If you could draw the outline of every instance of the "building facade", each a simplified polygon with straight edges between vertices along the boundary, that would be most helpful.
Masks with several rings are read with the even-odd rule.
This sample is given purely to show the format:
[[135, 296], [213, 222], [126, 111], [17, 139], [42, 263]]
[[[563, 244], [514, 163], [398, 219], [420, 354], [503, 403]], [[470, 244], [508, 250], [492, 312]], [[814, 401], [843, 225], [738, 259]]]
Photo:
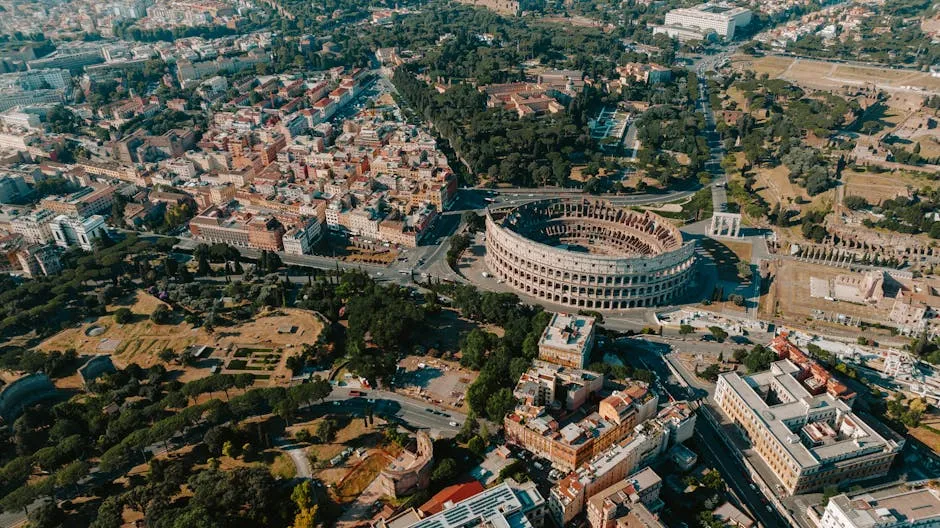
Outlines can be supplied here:
[[53, 221], [50, 226], [56, 245], [65, 248], [78, 246], [87, 251], [93, 251], [95, 240], [105, 235], [105, 222], [103, 217], [99, 215], [93, 215], [83, 219], [74, 216], [58, 215]]
[[716, 385], [715, 401], [723, 412], [738, 425], [751, 442], [753, 448], [770, 468], [788, 495], [811, 492], [829, 486], [881, 476], [887, 473], [893, 461], [904, 445], [904, 440], [872, 420], [866, 421], [854, 414], [845, 402], [827, 393], [812, 395], [795, 376], [801, 370], [788, 359], [772, 363], [770, 370], [743, 377], [733, 372], [721, 374]]
[[929, 488], [920, 488], [909, 490], [902, 490], [896, 488], [876, 493], [861, 493], [852, 495], [840, 494], [830, 498], [817, 524], [819, 528], [898, 528], [933, 527], [940, 526], [940, 496], [936, 490]]
[[676, 402], [662, 409], [655, 418], [636, 426], [628, 437], [601, 452], [559, 481], [550, 491], [549, 508], [557, 525], [564, 526], [584, 510], [587, 499], [622, 480], [628, 475], [649, 464], [658, 457], [666, 453], [670, 446], [681, 445], [673, 443], [676, 439], [690, 437], [697, 418], [687, 402]]
[[686, 290], [693, 277], [695, 258], [695, 242], [684, 242], [678, 229], [666, 220], [650, 212], [642, 213], [616, 206], [604, 200], [564, 200], [558, 199], [528, 203], [503, 213], [499, 219], [489, 210], [486, 216], [486, 265], [493, 274], [517, 291], [544, 301], [580, 309], [613, 310], [660, 305], [672, 301]]
[[433, 442], [427, 433], [419, 430], [415, 438], [416, 446], [413, 452], [406, 449], [388, 466], [380, 473], [378, 478], [383, 494], [396, 498], [426, 488], [429, 484], [433, 461]]
[[705, 37], [713, 33], [727, 40], [733, 40], [736, 30], [750, 24], [752, 17], [751, 11], [745, 8], [738, 7], [715, 3], [704, 3], [693, 7], [673, 9], [666, 14], [664, 28], [677, 28], [695, 31]]
[[595, 338], [595, 318], [586, 316], [555, 313], [542, 333], [538, 344], [539, 356], [541, 360], [563, 366], [582, 369], [586, 367], [589, 361]]
[[642, 526], [653, 528], [665, 526], [652, 514], [663, 506], [659, 498], [663, 480], [651, 469], [647, 467], [627, 477], [622, 481], [611, 486], [590, 497], [587, 502], [587, 517], [591, 528], [617, 528], [621, 526]]
[[11, 228], [14, 233], [21, 234], [25, 240], [31, 243], [44, 244], [52, 241], [53, 237], [50, 225], [56, 215], [53, 211], [38, 209], [32, 212], [28, 215], [19, 217], [11, 221]]
[[643, 382], [634, 382], [631, 386], [606, 398], [600, 402], [597, 412], [591, 413], [582, 419], [568, 422], [560, 422], [551, 414], [546, 406], [535, 406], [522, 403], [504, 418], [506, 440], [550, 461], [554, 467], [567, 471], [573, 470], [630, 434], [634, 427], [656, 414], [658, 398]]
[[540, 528], [544, 526], [547, 512], [546, 502], [538, 491], [534, 482], [518, 483], [511, 479], [507, 479], [502, 484], [492, 487], [461, 501], [448, 505], [439, 513], [423, 518], [413, 509], [407, 510], [391, 519], [381, 519], [372, 526], [376, 528], [463, 528], [471, 526], [481, 526], [523, 528]]

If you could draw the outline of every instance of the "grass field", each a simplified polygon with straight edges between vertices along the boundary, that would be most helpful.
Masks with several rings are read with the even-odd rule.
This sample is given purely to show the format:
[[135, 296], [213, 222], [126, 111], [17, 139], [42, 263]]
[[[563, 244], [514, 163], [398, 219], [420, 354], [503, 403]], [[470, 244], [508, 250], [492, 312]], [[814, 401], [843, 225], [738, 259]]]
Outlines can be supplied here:
[[[291, 375], [284, 364], [287, 356], [293, 354], [302, 344], [315, 342], [324, 325], [315, 313], [296, 309], [281, 309], [275, 312], [262, 313], [250, 322], [238, 326], [218, 328], [211, 334], [201, 327], [195, 328], [184, 322], [174, 325], [158, 325], [149, 320], [149, 315], [161, 301], [144, 292], [139, 292], [123, 305], [109, 305], [107, 314], [56, 334], [39, 345], [40, 350], [62, 350], [73, 348], [81, 355], [110, 354], [116, 366], [122, 368], [133, 362], [145, 368], [161, 362], [156, 354], [165, 349], [170, 349], [179, 354], [190, 345], [207, 345], [213, 349], [212, 357], [221, 360], [232, 350], [247, 348], [259, 350], [283, 350], [280, 358], [270, 369], [271, 379], [281, 383]], [[185, 367], [181, 375], [181, 382], [205, 376], [212, 364]], [[129, 308], [134, 315], [131, 323], [117, 325], [113, 316], [114, 311], [123, 306]], [[294, 333], [279, 333], [279, 328], [294, 327]], [[100, 328], [100, 333], [90, 330]]]
[[289, 455], [282, 453], [277, 455], [270, 467], [270, 471], [274, 476], [286, 479], [293, 479], [296, 475], [296, 468], [292, 460]]
[[916, 180], [897, 173], [885, 173], [879, 174], [864, 172], [864, 173], [848, 170], [843, 173], [843, 180], [845, 184], [845, 196], [860, 196], [866, 199], [870, 204], [878, 204], [885, 200], [892, 199], [898, 196], [907, 194], [907, 186], [911, 186], [915, 189], [921, 187]]
[[[859, 317], [867, 321], [886, 320], [889, 309], [874, 306], [861, 305], [847, 302], [828, 301], [824, 299], [810, 297], [810, 279], [814, 277], [825, 280], [832, 279], [850, 271], [827, 266], [789, 260], [781, 262], [773, 285], [777, 311], [780, 316], [789, 319], [809, 321], [814, 309], [833, 314], [837, 313], [852, 317]], [[816, 324], [825, 324], [818, 321]]]
[[362, 492], [392, 460], [389, 456], [382, 452], [374, 452], [348, 472], [341, 482], [336, 485], [333, 489], [334, 496], [341, 503], [355, 500]]
[[850, 65], [826, 62], [820, 60], [796, 59], [788, 57], [770, 56], [756, 58], [741, 55], [733, 57], [733, 64], [740, 69], [750, 69], [760, 74], [765, 73], [774, 78], [782, 78], [804, 86], [825, 90], [840, 89], [844, 87], [860, 87], [874, 83], [876, 88], [909, 93], [917, 91], [933, 92], [940, 91], [940, 78], [933, 77], [928, 73], [868, 66]]
[[808, 201], [812, 198], [806, 193], [805, 189], [789, 181], [790, 170], [785, 165], [781, 165], [771, 168], [759, 168], [755, 169], [756, 175], [756, 181], [754, 188], [762, 198], [770, 204], [780, 203], [785, 206], [797, 197], [801, 197]]

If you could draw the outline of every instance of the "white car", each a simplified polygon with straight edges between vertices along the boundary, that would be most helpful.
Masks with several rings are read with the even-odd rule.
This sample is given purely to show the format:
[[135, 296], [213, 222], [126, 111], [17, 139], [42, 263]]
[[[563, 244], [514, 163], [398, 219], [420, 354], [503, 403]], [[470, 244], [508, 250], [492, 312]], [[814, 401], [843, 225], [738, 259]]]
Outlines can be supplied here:
[[458, 426], [457, 422], [453, 421], [450, 421], [449, 424], [452, 427], [456, 427]]

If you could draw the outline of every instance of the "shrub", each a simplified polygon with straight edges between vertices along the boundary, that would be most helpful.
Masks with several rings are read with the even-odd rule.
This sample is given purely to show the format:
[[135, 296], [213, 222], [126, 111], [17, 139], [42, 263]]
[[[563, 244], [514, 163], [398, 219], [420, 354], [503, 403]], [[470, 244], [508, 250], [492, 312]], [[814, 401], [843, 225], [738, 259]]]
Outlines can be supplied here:
[[125, 324], [130, 322], [133, 318], [133, 312], [127, 308], [123, 307], [116, 309], [113, 316], [115, 322], [119, 324]]

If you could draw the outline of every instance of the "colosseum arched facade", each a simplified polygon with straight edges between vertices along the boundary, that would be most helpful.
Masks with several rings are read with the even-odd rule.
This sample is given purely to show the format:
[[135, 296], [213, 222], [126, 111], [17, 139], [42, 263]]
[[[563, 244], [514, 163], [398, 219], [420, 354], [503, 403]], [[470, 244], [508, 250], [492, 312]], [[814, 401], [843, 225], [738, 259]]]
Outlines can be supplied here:
[[662, 217], [649, 212], [639, 212], [599, 199], [553, 199], [529, 203], [500, 214], [488, 211], [486, 217], [486, 265], [494, 275], [519, 292], [551, 303], [578, 308], [598, 310], [614, 310], [661, 305], [671, 302], [687, 290], [694, 272], [695, 246], [693, 241], [684, 242], [678, 229]]

